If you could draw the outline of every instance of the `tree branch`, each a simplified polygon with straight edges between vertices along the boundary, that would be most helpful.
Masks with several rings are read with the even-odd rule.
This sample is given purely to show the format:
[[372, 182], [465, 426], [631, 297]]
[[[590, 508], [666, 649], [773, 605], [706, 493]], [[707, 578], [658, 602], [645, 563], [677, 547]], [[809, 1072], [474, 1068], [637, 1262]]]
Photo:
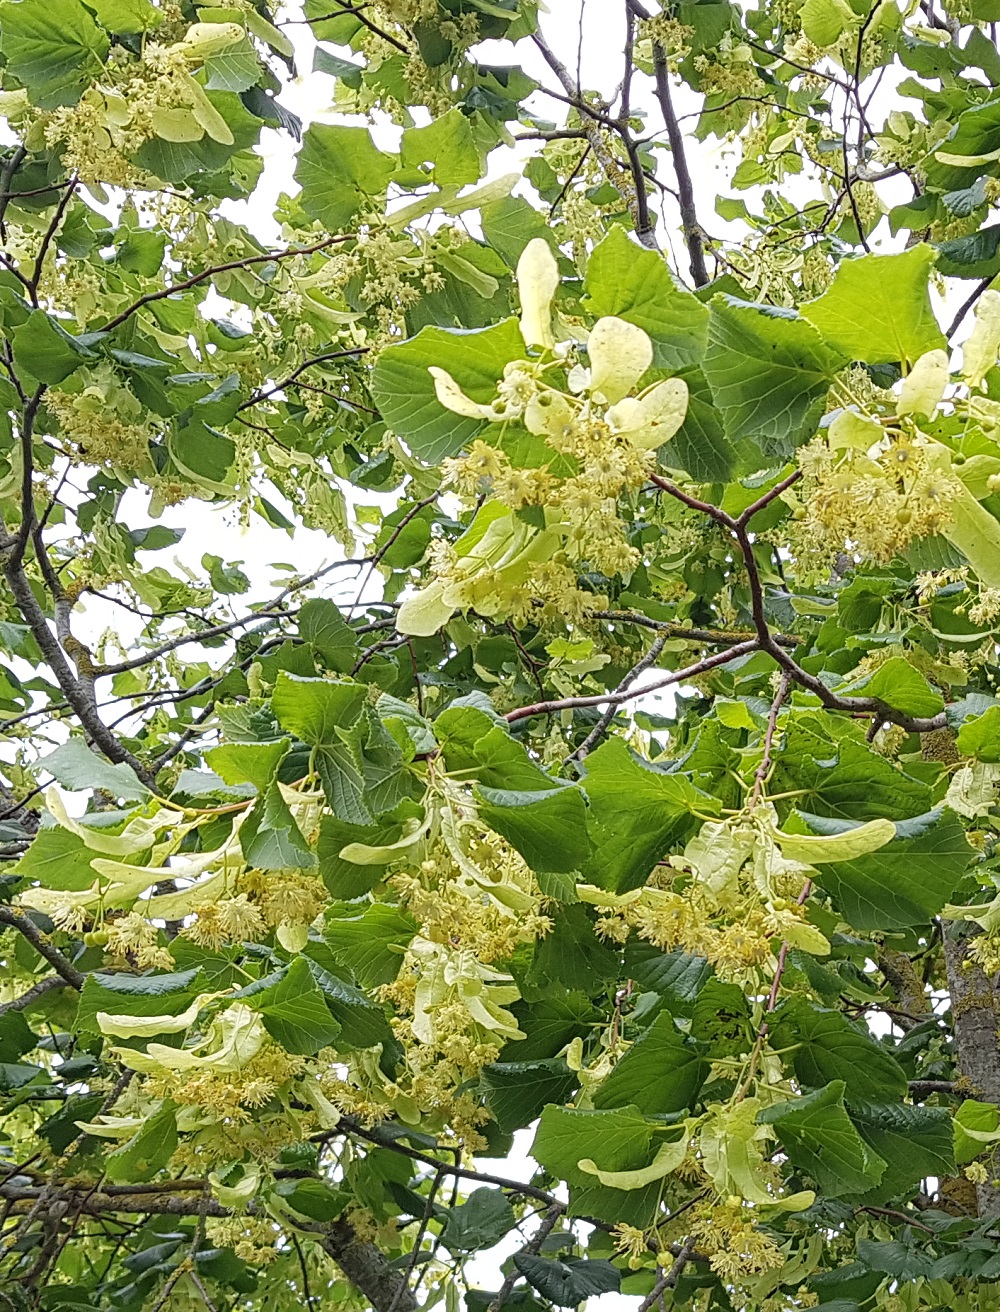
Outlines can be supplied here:
[[666, 1291], [675, 1287], [686, 1266], [693, 1256], [693, 1241], [686, 1241], [669, 1269], [661, 1272], [656, 1281], [653, 1288], [639, 1306], [637, 1312], [648, 1312], [659, 1302]]
[[[556, 1201], [547, 1209], [539, 1227], [527, 1244], [520, 1250], [522, 1254], [537, 1255], [545, 1241], [565, 1212], [565, 1205]], [[487, 1312], [500, 1312], [513, 1290], [520, 1273], [515, 1269], [505, 1279], [495, 1298], [490, 1302]]]
[[141, 297], [130, 306], [103, 325], [101, 331], [110, 332], [147, 305], [189, 289], [223, 272], [315, 253], [337, 244], [354, 239], [355, 234], [338, 234], [307, 246], [246, 257], [210, 267], [180, 282]]
[[13, 928], [21, 934], [49, 964], [65, 982], [78, 991], [82, 990], [85, 982], [85, 977], [62, 952], [49, 942], [47, 938], [27, 914], [11, 906], [3, 905], [0, 908], [0, 924]]
[[10, 1012], [19, 1012], [27, 1009], [39, 998], [54, 990], [66, 988], [68, 981], [58, 975], [44, 977], [19, 996], [5, 1003], [0, 1004], [0, 1016]]
[[[660, 634], [654, 641], [646, 653], [626, 674], [615, 691], [615, 696], [626, 692], [639, 676], [654, 665], [661, 654], [668, 639], [668, 634]], [[569, 755], [568, 760], [583, 761], [589, 753], [605, 736], [617, 712], [618, 707], [617, 703], [611, 703], [605, 710], [594, 727], [579, 747]]]
[[760, 645], [756, 639], [750, 639], [680, 670], [671, 672], [656, 682], [637, 689], [632, 688], [588, 696], [571, 697], [535, 703], [509, 712], [504, 717], [509, 724], [538, 715], [609, 704], [617, 706], [634, 697], [657, 691], [663, 688], [695, 677], [758, 650]]

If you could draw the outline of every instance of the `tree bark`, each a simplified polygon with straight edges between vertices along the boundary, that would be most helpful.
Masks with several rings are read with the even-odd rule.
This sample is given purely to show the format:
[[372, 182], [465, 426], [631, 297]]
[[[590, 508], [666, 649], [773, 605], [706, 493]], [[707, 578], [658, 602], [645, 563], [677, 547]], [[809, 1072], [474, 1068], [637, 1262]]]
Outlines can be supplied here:
[[394, 1269], [384, 1254], [374, 1244], [360, 1241], [347, 1221], [333, 1221], [318, 1238], [322, 1246], [338, 1265], [352, 1284], [368, 1298], [376, 1312], [416, 1312], [417, 1303], [402, 1273]]
[[[309, 1232], [337, 1264], [349, 1282], [368, 1299], [374, 1312], [416, 1312], [418, 1305], [403, 1276], [375, 1244], [360, 1239], [348, 1221], [339, 1219], [327, 1224], [302, 1225], [301, 1229]], [[145, 1215], [206, 1216], [228, 1216], [233, 1213], [215, 1199], [186, 1189], [180, 1193], [154, 1192], [153, 1188], [107, 1193], [88, 1188], [57, 1185], [50, 1190], [47, 1209], [56, 1220], [67, 1214], [97, 1216]], [[28, 1177], [15, 1177], [0, 1184], [0, 1201], [9, 1215], [23, 1215], [37, 1206], [47, 1187], [34, 1182], [26, 1183]]]
[[[1000, 1105], [1000, 1045], [998, 1035], [1000, 999], [992, 982], [969, 956], [970, 944], [980, 931], [970, 922], [958, 922], [946, 928], [944, 943], [947, 978], [951, 1002], [957, 1061], [960, 1072], [970, 1086], [969, 1095], [981, 1101]], [[1000, 1189], [993, 1184], [1000, 1172], [997, 1149], [993, 1147], [985, 1163], [990, 1173], [990, 1179], [975, 1187], [980, 1218], [1000, 1218]]]

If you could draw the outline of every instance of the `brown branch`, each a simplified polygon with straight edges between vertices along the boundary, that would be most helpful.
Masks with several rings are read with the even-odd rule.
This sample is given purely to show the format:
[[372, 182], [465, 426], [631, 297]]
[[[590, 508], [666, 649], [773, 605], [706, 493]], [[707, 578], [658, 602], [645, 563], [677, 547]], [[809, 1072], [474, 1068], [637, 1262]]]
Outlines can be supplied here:
[[675, 1287], [687, 1264], [693, 1259], [693, 1241], [687, 1241], [676, 1256], [674, 1262], [668, 1270], [662, 1270], [657, 1278], [653, 1288], [639, 1306], [637, 1312], [648, 1312], [659, 1302], [666, 1291]]
[[[537, 1255], [545, 1241], [565, 1212], [565, 1205], [559, 1202], [555, 1202], [548, 1207], [536, 1232], [520, 1251], [522, 1254]], [[510, 1296], [519, 1277], [520, 1273], [515, 1269], [505, 1279], [494, 1299], [489, 1304], [487, 1312], [500, 1312]]]
[[[618, 710], [617, 703], [611, 703], [602, 714], [594, 727], [584, 740], [567, 759], [572, 760], [583, 761], [606, 734]], [[655, 664], [661, 654], [668, 638], [667, 634], [660, 634], [654, 641], [646, 653], [626, 674], [616, 689], [614, 695], [625, 693], [640, 675]]]
[[60, 197], [53, 216], [43, 237], [36, 257], [32, 274], [28, 282], [28, 286], [33, 304], [38, 305], [38, 285], [42, 275], [45, 258], [65, 214], [67, 208], [75, 193], [77, 182], [76, 174]]
[[954, 1092], [956, 1086], [954, 1081], [938, 1080], [910, 1080], [908, 1084], [909, 1091], [913, 1097], [921, 1098], [936, 1094], [949, 1094]]
[[538, 715], [611, 704], [617, 706], [636, 696], [647, 694], [700, 675], [759, 649], [759, 641], [750, 639], [678, 671], [671, 672], [656, 682], [638, 689], [628, 689], [589, 696], [571, 697], [535, 703], [509, 712], [504, 716], [509, 724]]
[[15, 174], [29, 153], [23, 145], [19, 145], [13, 152], [0, 171], [0, 239], [5, 241], [7, 235], [4, 222], [7, 208], [16, 193], [9, 191], [10, 184]]
[[332, 18], [348, 15], [356, 18], [370, 31], [404, 54], [410, 53], [407, 46], [375, 23], [362, 12], [362, 8], [356, 8], [346, 3], [346, 0], [330, 0], [339, 7], [332, 12], [313, 19], [304, 20], [310, 24], [314, 25]]
[[957, 312], [946, 332], [946, 337], [950, 340], [959, 327], [966, 316], [986, 290], [990, 287], [995, 278], [995, 274], [982, 279]]
[[343, 234], [325, 238], [309, 246], [290, 249], [246, 257], [210, 267], [180, 282], [141, 297], [126, 309], [102, 326], [101, 331], [110, 332], [147, 305], [189, 289], [224, 272], [315, 253], [336, 244], [355, 239], [353, 234]]
[[0, 923], [14, 929], [22, 935], [49, 964], [65, 982], [78, 991], [83, 989], [85, 977], [60, 950], [51, 944], [32, 919], [25, 913], [11, 906], [3, 905], [0, 908]]
[[[751, 639], [756, 635], [748, 630], [737, 631], [691, 628], [682, 624], [655, 620], [636, 611], [589, 611], [586, 618], [604, 620], [619, 623], [627, 623], [656, 630], [665, 633], [668, 638], [685, 640], [697, 643], [718, 644], [733, 644]], [[773, 634], [773, 640], [786, 647], [794, 648], [800, 645], [802, 640], [799, 635]]]
[[786, 671], [782, 673], [777, 691], [772, 703], [763, 742], [763, 755], [755, 773], [752, 793], [747, 808], [753, 810], [760, 800], [767, 777], [771, 770], [773, 744], [777, 726], [778, 715], [788, 693], [791, 676]]
[[295, 369], [282, 381], [271, 386], [265, 390], [259, 392], [245, 401], [238, 408], [239, 412], [255, 405], [293, 384], [303, 372], [313, 366], [330, 361], [364, 354], [368, 352], [369, 347], [357, 347], [327, 352], [306, 360]]
[[584, 115], [583, 130], [608, 181], [622, 194], [628, 208], [636, 235], [644, 246], [654, 245], [644, 181], [640, 166], [637, 177], [632, 168], [632, 187], [625, 186], [626, 170], [615, 157], [601, 131], [602, 124], [621, 137], [631, 164], [632, 160], [629, 145], [631, 138], [627, 126], [619, 121], [597, 113], [583, 98], [581, 90], [565, 66], [549, 46], [539, 31], [532, 35], [533, 42], [561, 84], [571, 104]]
[[0, 1016], [10, 1012], [18, 1012], [28, 1009], [36, 1000], [50, 992], [67, 986], [68, 981], [58, 975], [44, 977], [18, 997], [7, 1002], [0, 1004]]
[[[124, 1192], [58, 1185], [53, 1186], [0, 1183], [0, 1199], [5, 1200], [12, 1215], [27, 1216], [42, 1200], [48, 1205], [60, 1201], [79, 1209], [81, 1215], [100, 1217], [118, 1214], [225, 1217], [231, 1215], [230, 1210], [202, 1192], [196, 1197], [180, 1195], [165, 1191], [150, 1193], [140, 1187]], [[387, 1312], [402, 1277], [374, 1244], [360, 1240], [348, 1221], [339, 1219], [324, 1225], [301, 1225], [299, 1229], [309, 1232], [340, 1267], [346, 1277], [370, 1302], [374, 1312]], [[395, 1312], [415, 1312], [417, 1302], [405, 1294], [397, 1303]], [[204, 1191], [204, 1183], [199, 1181], [199, 1190]]]
[[128, 764], [147, 787], [152, 787], [152, 777], [142, 763], [130, 752], [101, 720], [92, 691], [92, 684], [88, 687], [73, 671], [57, 637], [52, 631], [22, 566], [18, 564], [4, 563], [3, 572], [11, 592], [47, 663], [65, 696], [91, 741], [111, 762]]

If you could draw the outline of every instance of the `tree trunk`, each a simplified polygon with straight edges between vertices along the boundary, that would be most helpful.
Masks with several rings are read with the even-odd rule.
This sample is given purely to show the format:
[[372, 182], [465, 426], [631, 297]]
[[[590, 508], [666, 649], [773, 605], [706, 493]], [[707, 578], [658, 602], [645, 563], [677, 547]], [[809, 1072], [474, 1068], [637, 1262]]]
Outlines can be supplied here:
[[[959, 922], [946, 928], [944, 943], [948, 984], [951, 1002], [957, 1062], [961, 1074], [970, 1085], [969, 1094], [978, 1100], [1000, 1105], [1000, 1044], [998, 1038], [1000, 996], [979, 966], [968, 957], [970, 941], [980, 932], [971, 922]], [[993, 1147], [985, 1163], [990, 1173], [990, 1180], [975, 1187], [980, 1218], [1000, 1218], [1000, 1189], [993, 1184], [1000, 1172], [997, 1149]]]
[[317, 1235], [322, 1246], [339, 1266], [349, 1281], [368, 1298], [376, 1312], [415, 1312], [417, 1304], [404, 1275], [393, 1268], [386, 1256], [373, 1244], [359, 1240], [348, 1222], [339, 1220], [333, 1222]]

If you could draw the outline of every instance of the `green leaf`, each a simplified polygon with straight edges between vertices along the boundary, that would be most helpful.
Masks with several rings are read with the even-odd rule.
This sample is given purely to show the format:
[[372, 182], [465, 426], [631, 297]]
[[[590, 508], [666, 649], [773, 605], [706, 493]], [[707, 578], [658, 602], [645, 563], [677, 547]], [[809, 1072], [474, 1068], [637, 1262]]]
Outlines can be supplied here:
[[293, 1054], [312, 1055], [333, 1043], [340, 1033], [341, 1026], [332, 1016], [305, 958], [297, 956], [271, 987], [248, 998], [249, 1004], [261, 1013], [266, 1030], [286, 1051]]
[[473, 1252], [493, 1247], [517, 1224], [510, 1202], [500, 1190], [483, 1187], [473, 1191], [462, 1205], [449, 1210], [447, 1222], [442, 1237], [443, 1245], [453, 1252]]
[[818, 1088], [838, 1079], [844, 1084], [846, 1098], [853, 1107], [855, 1100], [878, 1102], [904, 1098], [908, 1088], [906, 1074], [888, 1050], [867, 1032], [852, 1024], [841, 1012], [814, 1007], [802, 1000], [782, 1009], [770, 1028], [775, 1037], [775, 1047], [792, 1049], [791, 1059], [797, 1080], [806, 1088]]
[[244, 40], [205, 60], [204, 68], [207, 78], [205, 85], [207, 90], [218, 90], [239, 93], [250, 89], [261, 81], [264, 70], [250, 41], [244, 37]]
[[662, 451], [662, 461], [672, 467], [676, 466], [687, 472], [696, 482], [724, 482], [731, 478], [736, 461], [735, 453], [725, 434], [721, 416], [714, 406], [711, 390], [702, 369], [688, 369], [681, 374], [688, 386], [688, 408], [683, 425]]
[[956, 1173], [952, 1116], [948, 1108], [906, 1104], [902, 1102], [879, 1104], [852, 1101], [850, 1113], [852, 1120], [866, 1144], [886, 1162], [886, 1169], [876, 1191], [877, 1199], [888, 1199], [909, 1190], [926, 1177], [948, 1178]]
[[90, 82], [100, 73], [109, 49], [109, 38], [99, 28], [87, 8], [78, 0], [8, 0], [0, 8], [7, 76], [16, 80], [28, 89], [32, 104], [44, 110], [75, 104]]
[[982, 761], [992, 763], [1000, 762], [1000, 706], [991, 706], [982, 715], [967, 719], [963, 722], [957, 733], [956, 742], [957, 749], [962, 755], [976, 758]]
[[0, 1063], [7, 1064], [16, 1062], [18, 1058], [32, 1050], [38, 1044], [38, 1038], [31, 1029], [21, 1011], [9, 1011], [0, 1014]]
[[914, 1248], [912, 1244], [899, 1241], [878, 1242], [861, 1238], [857, 1243], [858, 1258], [868, 1269], [909, 1282], [930, 1275], [932, 1260], [930, 1254]]
[[372, 375], [372, 393], [385, 421], [420, 459], [435, 465], [445, 457], [454, 455], [487, 426], [484, 420], [461, 418], [438, 403], [429, 365], [445, 368], [466, 394], [482, 404], [492, 399], [506, 363], [526, 357], [526, 349], [516, 320], [508, 319], [487, 329], [464, 331], [428, 326], [408, 341], [388, 347], [381, 354]]
[[73, 791], [105, 790], [113, 796], [128, 801], [144, 801], [149, 795], [149, 789], [141, 783], [130, 766], [122, 763], [113, 764], [90, 750], [82, 738], [71, 738], [39, 762], [64, 787]]
[[910, 663], [902, 657], [893, 657], [878, 667], [874, 673], [845, 687], [841, 687], [836, 690], [840, 696], [875, 698], [894, 710], [916, 717], [932, 717], [944, 710], [944, 699]]
[[231, 439], [195, 417], [189, 422], [179, 423], [168, 435], [167, 446], [172, 459], [180, 471], [188, 476], [199, 486], [225, 496], [232, 495], [233, 489], [230, 483], [236, 452], [235, 446]]
[[132, 1138], [103, 1158], [104, 1173], [109, 1180], [116, 1183], [146, 1182], [154, 1177], [169, 1161], [178, 1144], [176, 1111], [172, 1103], [167, 1103], [154, 1114]]
[[354, 978], [362, 988], [370, 989], [391, 982], [397, 977], [405, 951], [419, 927], [414, 919], [397, 907], [382, 903], [373, 903], [359, 916], [329, 920], [324, 931], [324, 938], [337, 960], [350, 970]]
[[[939, 809], [897, 824], [897, 838], [878, 851], [850, 862], [819, 866], [816, 877], [822, 888], [834, 897], [848, 922], [854, 929], [896, 929], [927, 923], [949, 900], [972, 856], [961, 821], [952, 812]], [[841, 823], [809, 816], [809, 826], [821, 832], [836, 832]]]
[[577, 1077], [561, 1057], [540, 1060], [491, 1063], [482, 1069], [480, 1081], [487, 1106], [503, 1133], [510, 1133], [533, 1123], [548, 1103], [561, 1104], [568, 1100], [578, 1083]]
[[362, 83], [363, 67], [333, 54], [317, 44], [313, 53], [313, 71], [325, 73], [341, 81], [354, 90], [360, 90]]
[[621, 1277], [619, 1271], [608, 1261], [601, 1259], [584, 1259], [568, 1257], [564, 1259], [547, 1258], [520, 1251], [513, 1256], [514, 1268], [544, 1297], [560, 1307], [575, 1307], [588, 1298], [610, 1292], [618, 1293], [620, 1287]]
[[709, 1066], [692, 1042], [683, 1037], [669, 1012], [663, 1011], [637, 1040], [593, 1095], [593, 1105], [599, 1109], [633, 1105], [648, 1115], [677, 1112], [692, 1105], [708, 1073]]
[[277, 1181], [274, 1192], [294, 1211], [317, 1222], [328, 1223], [340, 1216], [351, 1201], [351, 1194], [348, 1190], [334, 1188], [322, 1179], [288, 1179]]
[[329, 231], [335, 233], [343, 231], [369, 198], [382, 196], [394, 168], [393, 158], [374, 147], [368, 128], [314, 124], [306, 132], [298, 158], [294, 176], [302, 189], [298, 199], [305, 213], [317, 220]]
[[480, 155], [473, 136], [469, 118], [458, 108], [453, 108], [425, 127], [404, 129], [399, 156], [402, 164], [407, 169], [413, 170], [430, 163], [431, 169], [423, 176], [441, 186], [470, 184], [478, 181], [482, 170]]
[[854, 738], [844, 737], [835, 742], [822, 733], [819, 718], [811, 715], [807, 717], [793, 717], [785, 731], [785, 748], [776, 761], [771, 786], [773, 792], [801, 792], [795, 803], [803, 810], [826, 816], [855, 821], [866, 821], [884, 817], [901, 820], [931, 809], [931, 794], [927, 784], [907, 774]]
[[44, 888], [60, 891], [80, 892], [90, 887], [97, 877], [90, 860], [97, 854], [86, 846], [80, 837], [63, 828], [53, 826], [40, 829], [16, 867], [16, 874], [29, 881], [38, 881]]
[[[82, 365], [96, 359], [96, 354], [85, 341], [71, 335], [57, 322], [42, 310], [33, 310], [25, 321], [13, 331], [14, 355], [16, 363], [39, 382], [54, 385], [62, 382]], [[19, 0], [18, 8], [29, 0]]]
[[309, 968], [325, 999], [327, 1007], [341, 1028], [337, 1047], [343, 1049], [366, 1049], [381, 1045], [384, 1055], [396, 1046], [388, 1021], [382, 1007], [368, 998], [361, 991], [324, 968], [316, 958], [328, 952], [326, 946], [311, 941], [307, 946]]
[[214, 772], [228, 785], [251, 784], [260, 792], [266, 791], [288, 751], [289, 743], [286, 738], [267, 742], [228, 743], [205, 752], [205, 760]]
[[1000, 224], [993, 224], [965, 236], [942, 242], [937, 245], [939, 271], [946, 276], [981, 279], [993, 277], [1000, 269]]
[[327, 802], [336, 819], [355, 825], [370, 825], [374, 818], [367, 803], [365, 780], [360, 745], [356, 734], [338, 729], [335, 741], [322, 744], [315, 750], [315, 767], [322, 783]]
[[842, 261], [830, 288], [819, 298], [802, 306], [802, 314], [822, 335], [828, 345], [849, 358], [871, 364], [884, 363], [913, 363], [924, 353], [947, 345], [934, 315], [929, 296], [929, 279], [936, 257], [931, 247], [921, 243], [902, 253], [888, 256], [868, 255]]
[[594, 1217], [613, 1223], [648, 1224], [658, 1203], [662, 1182], [658, 1179], [642, 1189], [626, 1190], [605, 1186], [578, 1165], [581, 1160], [589, 1158], [600, 1172], [620, 1172], [637, 1170], [648, 1166], [655, 1155], [653, 1148], [654, 1127], [633, 1107], [604, 1111], [561, 1108], [549, 1105], [542, 1113], [530, 1152], [543, 1168], [570, 1186], [569, 1215]]
[[714, 813], [719, 803], [695, 787], [684, 775], [665, 773], [632, 753], [621, 738], [610, 739], [587, 758], [584, 788], [590, 803], [590, 831], [595, 853], [583, 868], [584, 879], [619, 893], [640, 886], [671, 844], [677, 843], [692, 824], [692, 811]]
[[140, 229], [129, 232], [117, 251], [117, 260], [121, 267], [129, 272], [137, 273], [145, 277], [151, 277], [161, 268], [166, 245], [166, 234], [154, 229]]
[[158, 26], [163, 20], [162, 14], [147, 0], [92, 0], [88, 7], [95, 13], [99, 23], [109, 32], [120, 34], [136, 34], [148, 31]]
[[600, 1170], [628, 1170], [647, 1164], [653, 1128], [634, 1106], [610, 1110], [590, 1110], [570, 1109], [549, 1105], [542, 1112], [530, 1151], [536, 1162], [555, 1177], [573, 1186], [587, 1187], [594, 1179], [578, 1167], [580, 1158], [592, 1155]]
[[531, 240], [539, 237], [548, 243], [557, 257], [561, 254], [554, 234], [542, 215], [522, 197], [509, 196], [482, 206], [481, 217], [484, 237], [512, 271], [516, 268], [520, 255]]
[[1000, 1111], [995, 1104], [965, 1099], [955, 1114], [953, 1125], [953, 1147], [957, 1165], [962, 1166], [972, 1161], [1000, 1137]]
[[250, 814], [240, 830], [240, 842], [248, 866], [261, 870], [310, 869], [317, 865], [317, 857], [306, 841], [280, 791], [278, 783], [274, 781], [256, 801]]
[[272, 708], [281, 726], [311, 746], [337, 743], [339, 728], [349, 728], [356, 723], [367, 698], [367, 688], [359, 684], [300, 677], [283, 670], [278, 675], [272, 699]]
[[198, 991], [199, 969], [139, 976], [125, 973], [109, 974], [93, 971], [87, 974], [79, 1002], [75, 1025], [83, 1033], [99, 1035], [101, 1031], [95, 1019], [98, 1012], [136, 1016], [177, 1015], [192, 1002]]
[[774, 1105], [759, 1114], [758, 1121], [773, 1126], [780, 1142], [792, 1163], [812, 1177], [823, 1194], [833, 1197], [870, 1190], [878, 1185], [886, 1168], [885, 1162], [867, 1147], [846, 1113], [843, 1103], [844, 1083], [836, 1081], [813, 1093]]
[[531, 977], [533, 982], [558, 986], [562, 989], [592, 992], [619, 977], [619, 954], [599, 939], [594, 930], [595, 916], [592, 909], [578, 903], [560, 906], [558, 910], [549, 912], [554, 927], [551, 932], [536, 943], [532, 962]]
[[586, 806], [583, 794], [578, 787], [570, 785], [543, 792], [514, 791], [478, 786], [475, 793], [481, 818], [514, 846], [533, 870], [558, 872], [579, 869], [590, 854], [591, 846], [587, 833]]
[[842, 356], [828, 346], [810, 324], [794, 312], [750, 304], [719, 293], [712, 300], [703, 370], [730, 441], [752, 438], [765, 456], [788, 458], [798, 445], [813, 436], [834, 374], [844, 362]]
[[624, 975], [634, 980], [641, 990], [655, 992], [672, 1015], [689, 1015], [693, 1001], [712, 974], [712, 967], [704, 958], [688, 954], [680, 950], [665, 952], [643, 940], [632, 938], [626, 946]]
[[859, 25], [862, 20], [856, 15], [847, 0], [806, 0], [800, 11], [803, 31], [809, 40], [820, 46], [833, 45], [847, 31]]
[[353, 668], [359, 653], [356, 637], [344, 619], [340, 609], [330, 600], [323, 598], [313, 598], [304, 603], [299, 612], [298, 620], [300, 637], [312, 646], [329, 668], [340, 673], [347, 673]]
[[613, 315], [646, 330], [654, 346], [654, 366], [661, 369], [676, 370], [698, 364], [703, 357], [707, 340], [709, 310], [679, 285], [662, 255], [644, 249], [628, 237], [623, 227], [616, 223], [593, 251], [587, 263], [585, 287], [587, 293], [586, 308], [595, 317]]

